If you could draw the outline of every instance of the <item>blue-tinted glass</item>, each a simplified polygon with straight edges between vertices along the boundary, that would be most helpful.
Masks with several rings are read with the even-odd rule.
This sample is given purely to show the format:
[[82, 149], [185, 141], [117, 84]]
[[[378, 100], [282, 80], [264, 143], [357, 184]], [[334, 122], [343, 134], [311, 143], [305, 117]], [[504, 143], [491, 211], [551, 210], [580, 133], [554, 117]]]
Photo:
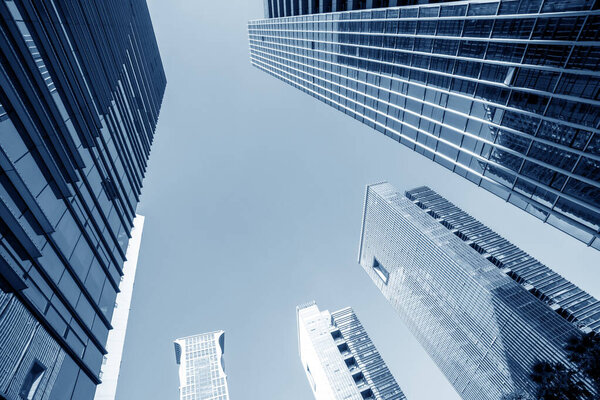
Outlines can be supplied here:
[[[14, 318], [4, 309], [0, 315], [0, 338], [15, 345], [0, 349], [0, 360], [16, 360], [3, 364], [13, 375], [1, 374], [3, 396], [16, 399], [20, 394], [4, 391], [11, 387], [21, 388], [26, 381], [29, 360], [35, 358], [48, 369], [47, 377], [40, 381], [35, 397], [54, 400], [92, 400], [100, 370], [101, 358], [90, 349], [92, 337], [96, 335], [100, 346], [105, 346], [109, 322], [98, 318], [103, 312], [110, 318], [134, 211], [136, 206], [166, 82], [145, 2], [115, 3], [109, 8], [100, 0], [91, 0], [81, 7], [67, 7], [60, 1], [54, 1], [56, 7], [48, 7], [48, 3], [11, 1], [0, 2], [8, 12], [0, 14], [0, 35], [5, 38], [1, 52], [14, 55], [0, 69], [4, 104], [0, 105], [0, 158], [4, 170], [14, 172], [0, 176], [0, 203], [6, 205], [1, 247], [6, 250], [0, 257], [0, 263], [9, 263], [18, 276], [26, 277], [28, 287], [23, 289], [18, 279], [9, 279], [9, 287], [0, 287], [0, 298], [5, 297], [5, 290], [22, 293], [11, 304], [19, 308], [23, 299], [41, 312], [33, 317], [26, 310]], [[24, 320], [31, 332], [19, 329], [5, 330], [7, 319], [15, 329]], [[9, 353], [17, 348], [22, 355], [15, 359]], [[56, 43], [69, 43], [60, 51], [56, 52]], [[104, 310], [100, 310], [97, 303], [102, 297]], [[102, 36], [112, 40], [95, 40]], [[72, 82], [78, 82], [74, 92]], [[103, 129], [97, 130], [98, 121]]]
[[[568, 358], [564, 348], [565, 338], [578, 333], [579, 329], [598, 330], [598, 316], [589, 320], [579, 306], [599, 306], [599, 302], [456, 207], [428, 188], [422, 187], [407, 192], [404, 196], [387, 183], [368, 186], [366, 198], [359, 261], [364, 270], [403, 319], [410, 330], [453, 385], [461, 392], [461, 397], [472, 400], [501, 398], [506, 391], [533, 392], [528, 373], [541, 352], [561, 363]], [[573, 226], [538, 207], [532, 207], [519, 198], [521, 207], [565, 231]], [[501, 197], [505, 197], [509, 189], [485, 180], [480, 184]], [[501, 176], [502, 183], [510, 182], [510, 175], [498, 168], [488, 168], [486, 174]], [[373, 258], [388, 272], [385, 285], [373, 264]], [[547, 306], [557, 303], [569, 311], [559, 314]], [[568, 298], [578, 299], [573, 304], [562, 303], [564, 290], [569, 292]], [[517, 186], [529, 194], [535, 188], [517, 182]], [[492, 346], [500, 337], [506, 345]], [[432, 288], [441, 297], [431, 296]], [[423, 298], [436, 300], [423, 303]], [[523, 353], [523, 345], [531, 350]]]
[[[377, 14], [383, 21], [368, 21], [374, 14], [362, 13], [361, 24], [345, 24], [337, 29], [346, 32], [338, 38], [326, 33], [327, 25], [286, 25], [291, 31], [271, 30], [271, 25], [258, 32], [259, 21], [250, 22], [250, 42], [252, 63], [259, 68], [275, 72], [325, 102], [339, 108], [334, 102], [344, 102], [344, 112], [478, 184], [480, 180], [476, 173], [466, 172], [467, 167], [488, 177], [482, 186], [544, 220], [552, 214], [550, 223], [567, 232], [566, 224], [581, 230], [578, 239], [594, 236], [571, 215], [560, 215], [560, 210], [549, 212], [557, 198], [556, 194], [568, 188], [567, 176], [572, 176], [584, 183], [595, 180], [593, 159], [581, 153], [598, 154], [598, 140], [590, 133], [600, 125], [600, 110], [594, 102], [600, 95], [600, 80], [588, 71], [599, 70], [600, 47], [588, 42], [596, 40], [597, 16], [590, 13], [591, 2], [585, 1], [505, 0], [464, 4], [421, 5], [395, 8]], [[296, 37], [297, 32], [320, 48], [335, 54], [301, 52], [287, 39]], [[579, 10], [577, 15], [548, 15], [533, 17], [544, 5], [544, 14], [553, 10]], [[318, 44], [319, 39], [372, 46], [361, 48]], [[490, 159], [490, 163], [466, 155], [468, 150]], [[332, 75], [329, 71], [358, 79], [360, 84]], [[527, 197], [511, 196], [511, 182], [516, 182], [515, 190]], [[466, 136], [463, 131], [496, 144], [492, 145]], [[300, 73], [282, 66], [280, 62], [305, 72]], [[355, 16], [342, 14], [340, 20], [350, 20]], [[354, 88], [368, 96], [358, 96], [350, 90]], [[402, 51], [382, 51], [381, 47], [398, 49]], [[307, 20], [317, 20], [322, 16], [306, 16]], [[462, 147], [464, 152], [452, 147], [449, 143]], [[376, 77], [389, 77], [386, 81], [377, 81]], [[591, 29], [581, 29], [585, 22]], [[390, 33], [383, 36], [371, 33]], [[580, 156], [586, 157], [577, 165]], [[367, 31], [371, 35], [357, 35]]]

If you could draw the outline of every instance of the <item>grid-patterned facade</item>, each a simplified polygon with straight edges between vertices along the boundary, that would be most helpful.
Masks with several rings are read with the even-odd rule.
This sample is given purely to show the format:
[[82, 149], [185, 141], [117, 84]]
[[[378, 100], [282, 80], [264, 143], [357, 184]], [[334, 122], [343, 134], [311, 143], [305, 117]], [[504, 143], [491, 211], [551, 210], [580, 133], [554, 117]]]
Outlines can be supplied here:
[[510, 277], [552, 308], [560, 315], [586, 333], [593, 331], [600, 333], [600, 302], [589, 294], [570, 282], [469, 215], [426, 186], [405, 192], [406, 197], [411, 200], [445, 227]]
[[[21, 302], [9, 293], [0, 290], [0, 349], [2, 349], [2, 357], [0, 357], [0, 383], [2, 390], [0, 398], [5, 399], [28, 399], [27, 395], [39, 393], [47, 393], [52, 390], [65, 360], [65, 353], [58, 344]], [[43, 365], [45, 369], [44, 374], [37, 376], [37, 385], [32, 393], [31, 388], [24, 388], [23, 383], [30, 370], [35, 365]], [[38, 394], [36, 400], [42, 397]]]
[[249, 21], [250, 56], [253, 65], [366, 124], [593, 247], [600, 249], [600, 39], [600, 12], [591, 0], [505, 0], [501, 1], [461, 1], [367, 10], [324, 13]]
[[[538, 296], [528, 283], [521, 283], [509, 275], [510, 271], [495, 264], [490, 253], [479, 251], [478, 243], [492, 253], [494, 243], [485, 228], [478, 231], [483, 235], [477, 238], [475, 230], [470, 231], [473, 239], [465, 241], [460, 238], [460, 228], [456, 231], [441, 217], [433, 216], [417, 204], [397, 191], [389, 183], [371, 185], [367, 189], [358, 261], [462, 398], [470, 400], [497, 399], [516, 390], [533, 393], [535, 389], [529, 377], [532, 365], [539, 360], [569, 364], [564, 349], [567, 338], [582, 334], [575, 324]], [[557, 294], [533, 277], [531, 281], [539, 285], [537, 289], [551, 296]], [[527, 266], [528, 259], [525, 254], [507, 251], [506, 255], [523, 257], [523, 265]], [[510, 265], [518, 272], [519, 262]], [[411, 197], [423, 192], [413, 190]], [[552, 272], [551, 279], [560, 277]], [[448, 219], [454, 214], [449, 210]], [[537, 266], [550, 272], [545, 266]], [[568, 281], [564, 288], [569, 291]], [[583, 293], [574, 289], [572, 293]], [[431, 194], [431, 204], [435, 203]]]
[[379, 8], [383, 8], [421, 3], [426, 2], [422, 0], [264, 0], [265, 14], [265, 18], [272, 18], [322, 13]]
[[119, 285], [124, 274], [123, 265], [165, 88], [166, 80], [148, 9], [145, 0], [43, 0], [0, 0], [0, 297], [6, 298], [6, 308], [0, 311], [0, 361], [0, 398], [36, 400], [92, 400], [99, 377]]
[[317, 305], [312, 302], [297, 307], [298, 334], [300, 358], [316, 400], [402, 400], [406, 398], [392, 375], [354, 312], [351, 308], [345, 308], [334, 312], [320, 311]]
[[180, 400], [229, 400], [227, 377], [224, 370], [224, 330], [207, 333], [178, 339], [174, 341], [176, 361], [179, 366]]

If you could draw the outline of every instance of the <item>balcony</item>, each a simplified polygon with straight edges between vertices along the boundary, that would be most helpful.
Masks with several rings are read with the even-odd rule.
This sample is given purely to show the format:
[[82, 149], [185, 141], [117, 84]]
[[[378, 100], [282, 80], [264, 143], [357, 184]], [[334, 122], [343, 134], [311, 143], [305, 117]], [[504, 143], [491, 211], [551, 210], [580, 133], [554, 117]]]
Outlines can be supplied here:
[[348, 366], [349, 371], [351, 374], [355, 374], [356, 373], [361, 372], [360, 368], [355, 364]]

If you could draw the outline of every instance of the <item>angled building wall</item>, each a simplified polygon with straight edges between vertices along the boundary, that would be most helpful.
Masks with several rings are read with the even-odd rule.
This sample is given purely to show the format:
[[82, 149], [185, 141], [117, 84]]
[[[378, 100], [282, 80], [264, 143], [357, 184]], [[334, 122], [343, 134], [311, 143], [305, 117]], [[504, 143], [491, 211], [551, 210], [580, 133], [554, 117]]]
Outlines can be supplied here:
[[[0, 337], [6, 343], [1, 347], [0, 396], [10, 400], [92, 400], [100, 372], [129, 240], [166, 83], [165, 77], [147, 6], [144, 0], [104, 1], [46, 0], [0, 0], [0, 279], [0, 295], [9, 300], [0, 315]], [[16, 326], [27, 326], [26, 335], [16, 335]], [[19, 357], [13, 357], [17, 348], [24, 350]]]
[[345, 308], [334, 312], [320, 311], [317, 305], [312, 302], [297, 307], [298, 341], [301, 362], [316, 400], [406, 400], [405, 396], [384, 362], [352, 308]]
[[421, 187], [406, 192], [405, 196], [411, 200], [428, 214], [488, 260], [504, 273], [554, 310], [560, 315], [585, 333], [593, 331], [600, 334], [600, 302], [592, 296], [546, 266], [457, 207], [428, 187]]
[[345, 113], [590, 246], [600, 250], [600, 79], [598, 75], [600, 51], [597, 45], [600, 18], [592, 0], [538, 0], [526, 1], [509, 0], [505, 1], [461, 1], [412, 5], [364, 10], [321, 13], [329, 3], [321, 2], [319, 11], [312, 9], [308, 15], [250, 21], [248, 25], [252, 65]]
[[598, 301], [547, 268], [427, 188], [410, 190], [405, 197], [389, 184], [383, 183], [367, 187], [359, 254], [360, 264], [462, 398], [469, 400], [496, 400], [514, 391], [524, 391], [534, 395], [535, 388], [530, 379], [531, 368], [536, 361], [560, 362], [570, 366], [564, 349], [567, 339], [598, 328]]
[[8, 289], [4, 284], [0, 292], [0, 348], [3, 352], [0, 361], [0, 399], [26, 399], [43, 398], [36, 393], [46, 393], [51, 392], [66, 355], [59, 345], [36, 319], [34, 315], [12, 294], [3, 291]]

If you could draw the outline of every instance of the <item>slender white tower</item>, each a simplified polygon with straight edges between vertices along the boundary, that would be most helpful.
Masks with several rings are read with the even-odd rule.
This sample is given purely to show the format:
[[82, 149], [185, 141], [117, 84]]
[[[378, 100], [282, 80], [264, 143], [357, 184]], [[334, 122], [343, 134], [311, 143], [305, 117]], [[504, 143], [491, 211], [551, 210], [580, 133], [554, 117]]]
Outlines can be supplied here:
[[113, 327], [109, 334], [106, 347], [108, 354], [104, 357], [101, 372], [102, 383], [97, 388], [95, 396], [95, 400], [115, 400], [125, 338], [137, 266], [138, 257], [140, 248], [145, 217], [140, 215], [136, 215], [126, 255], [127, 260], [124, 265], [124, 275], [119, 286], [120, 292], [117, 296], [116, 303], [111, 323]]
[[392, 375], [354, 312], [351, 308], [345, 308], [334, 312], [320, 311], [316, 303], [312, 302], [297, 307], [298, 334], [300, 358], [316, 400], [406, 400], [405, 396]]
[[176, 361], [179, 366], [179, 385], [180, 400], [229, 400], [229, 396], [224, 365], [224, 330], [212, 332], [181, 338], [174, 341]]

